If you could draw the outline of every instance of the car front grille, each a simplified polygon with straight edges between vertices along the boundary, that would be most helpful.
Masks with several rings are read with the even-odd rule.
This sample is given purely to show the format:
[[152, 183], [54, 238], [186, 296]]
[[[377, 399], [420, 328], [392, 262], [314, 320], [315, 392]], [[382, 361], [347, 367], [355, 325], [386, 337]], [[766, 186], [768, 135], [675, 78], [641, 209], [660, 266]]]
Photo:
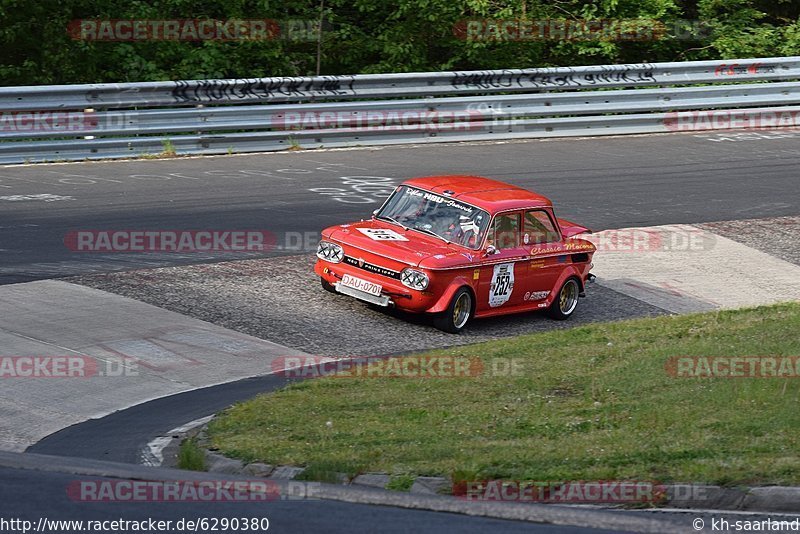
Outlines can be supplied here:
[[400, 272], [366, 262], [362, 259], [356, 258], [349, 256], [345, 256], [343, 262], [369, 272], [390, 278], [400, 280]]

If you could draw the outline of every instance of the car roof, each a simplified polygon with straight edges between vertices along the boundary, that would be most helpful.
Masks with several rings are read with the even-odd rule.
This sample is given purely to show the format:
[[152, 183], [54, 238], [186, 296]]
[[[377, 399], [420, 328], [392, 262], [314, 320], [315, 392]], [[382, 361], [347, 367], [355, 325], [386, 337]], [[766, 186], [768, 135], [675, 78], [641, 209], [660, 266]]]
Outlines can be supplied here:
[[493, 213], [506, 210], [530, 207], [552, 207], [552, 203], [548, 198], [534, 192], [500, 181], [480, 176], [466, 175], [443, 175], [412, 178], [405, 181], [403, 185], [408, 185], [433, 192], [471, 204]]

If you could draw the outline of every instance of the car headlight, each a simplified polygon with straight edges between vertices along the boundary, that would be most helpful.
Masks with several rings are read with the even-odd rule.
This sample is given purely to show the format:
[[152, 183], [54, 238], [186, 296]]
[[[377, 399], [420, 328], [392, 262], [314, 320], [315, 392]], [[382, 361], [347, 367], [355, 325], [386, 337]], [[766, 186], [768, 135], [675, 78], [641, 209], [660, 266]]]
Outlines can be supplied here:
[[333, 263], [340, 263], [343, 259], [344, 255], [343, 248], [339, 245], [335, 243], [324, 241], [320, 241], [316, 254], [318, 258]]
[[421, 291], [427, 289], [429, 282], [429, 277], [423, 272], [413, 269], [407, 268], [402, 271], [401, 276], [401, 282], [406, 286], [412, 289], [419, 290]]

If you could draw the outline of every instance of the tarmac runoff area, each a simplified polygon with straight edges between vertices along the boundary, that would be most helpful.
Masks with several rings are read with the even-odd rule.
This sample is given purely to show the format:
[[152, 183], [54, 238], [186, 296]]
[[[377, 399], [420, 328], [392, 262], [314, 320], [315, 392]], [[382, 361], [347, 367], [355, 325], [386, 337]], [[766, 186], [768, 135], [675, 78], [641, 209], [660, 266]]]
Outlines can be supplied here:
[[71, 425], [154, 399], [198, 388], [270, 373], [275, 358], [303, 353], [276, 344], [114, 294], [60, 281], [40, 281], [28, 283], [0, 286], [0, 382], [0, 450], [20, 451], [44, 437]]
[[[778, 249], [775, 256], [708, 230], [705, 226], [681, 225], [668, 225], [603, 231], [592, 235], [591, 239], [598, 247], [592, 272], [596, 275], [598, 284], [672, 313], [687, 313], [747, 307], [800, 300], [800, 266], [777, 257], [777, 253], [786, 252]], [[724, 226], [730, 234], [737, 227], [742, 230], [743, 242], [749, 238], [748, 221], [735, 221]], [[762, 249], [769, 249], [769, 235], [762, 234], [764, 239], [760, 244]], [[756, 228], [763, 230], [763, 225], [757, 223]]]

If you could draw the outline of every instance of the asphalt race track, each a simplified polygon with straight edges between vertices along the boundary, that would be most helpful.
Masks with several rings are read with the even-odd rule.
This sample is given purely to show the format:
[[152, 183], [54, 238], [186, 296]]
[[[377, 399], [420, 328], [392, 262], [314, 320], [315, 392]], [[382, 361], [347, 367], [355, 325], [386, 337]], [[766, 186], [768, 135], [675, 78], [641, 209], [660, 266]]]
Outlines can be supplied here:
[[[794, 132], [746, 137], [722, 134], [680, 134], [652, 136], [422, 146], [316, 152], [293, 152], [245, 156], [8, 167], [0, 169], [1, 237], [0, 283], [207, 261], [216, 257], [212, 254], [108, 254], [70, 251], [64, 244], [64, 235], [73, 230], [259, 229], [272, 232], [282, 249], [272, 250], [271, 255], [306, 252], [300, 244], [308, 232], [310, 241], [325, 226], [368, 215], [397, 183], [410, 176], [464, 173], [486, 175], [539, 191], [553, 199], [558, 215], [596, 229], [797, 215], [799, 198], [786, 193], [796, 189], [800, 152]], [[230, 253], [215, 256], [231, 260]]]
[[219, 386], [204, 388], [166, 397], [116, 412], [100, 419], [94, 419], [68, 427], [51, 435], [28, 448], [27, 452], [60, 456], [75, 457], [137, 464], [141, 462], [140, 451], [152, 437], [163, 434], [188, 422], [193, 421], [222, 410], [236, 402], [251, 398], [259, 394], [276, 390], [286, 385], [290, 380], [273, 375], [247, 379]]

